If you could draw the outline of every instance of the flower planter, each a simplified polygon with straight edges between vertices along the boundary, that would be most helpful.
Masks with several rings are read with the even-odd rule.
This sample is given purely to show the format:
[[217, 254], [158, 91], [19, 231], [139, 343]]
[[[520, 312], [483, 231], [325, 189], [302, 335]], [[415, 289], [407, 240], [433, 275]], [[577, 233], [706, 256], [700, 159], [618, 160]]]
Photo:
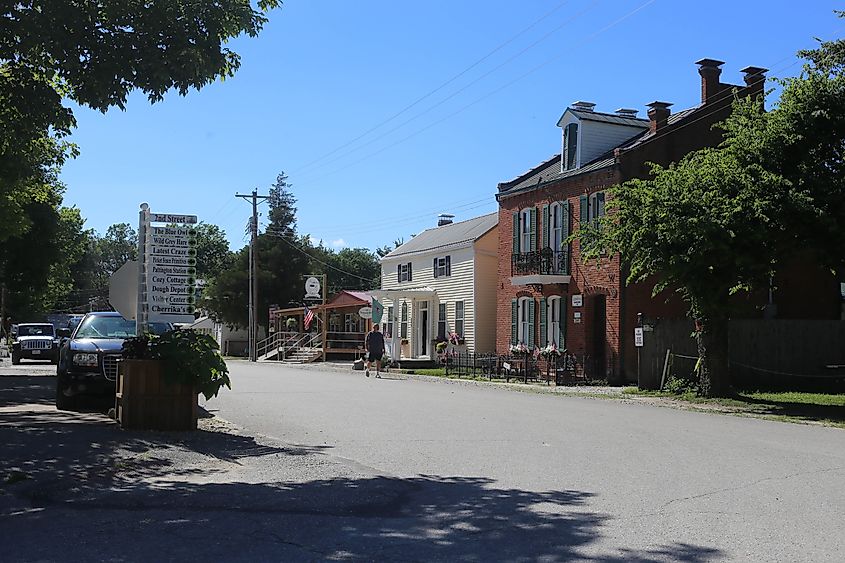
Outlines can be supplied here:
[[177, 431], [196, 430], [198, 414], [198, 396], [193, 386], [182, 384], [170, 384], [163, 379], [162, 361], [128, 359], [119, 361], [119, 370], [116, 393], [116, 417], [122, 428], [132, 430], [164, 430]]

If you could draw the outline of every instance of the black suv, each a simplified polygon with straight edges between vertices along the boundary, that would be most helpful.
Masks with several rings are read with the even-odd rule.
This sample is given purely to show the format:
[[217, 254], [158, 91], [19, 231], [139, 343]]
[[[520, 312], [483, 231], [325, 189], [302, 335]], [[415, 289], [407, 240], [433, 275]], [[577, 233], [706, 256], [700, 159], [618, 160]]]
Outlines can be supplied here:
[[[135, 322], [124, 319], [118, 312], [94, 312], [86, 314], [69, 337], [66, 330], [60, 329], [60, 336], [67, 336], [62, 342], [59, 352], [57, 371], [56, 408], [64, 410], [72, 410], [77, 406], [79, 397], [87, 395], [95, 395], [114, 398], [118, 368], [117, 360], [121, 357], [121, 349], [124, 340], [136, 334]], [[173, 328], [170, 323], [149, 323], [150, 332], [161, 334]]]

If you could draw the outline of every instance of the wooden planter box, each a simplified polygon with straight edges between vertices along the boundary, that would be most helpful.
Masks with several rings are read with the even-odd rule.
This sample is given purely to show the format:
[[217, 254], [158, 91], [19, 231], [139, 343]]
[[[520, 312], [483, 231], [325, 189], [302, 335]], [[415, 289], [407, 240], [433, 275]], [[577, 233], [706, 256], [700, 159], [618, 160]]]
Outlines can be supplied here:
[[118, 373], [115, 410], [117, 419], [123, 429], [138, 430], [165, 430], [176, 431], [197, 430], [198, 396], [193, 386], [181, 384], [169, 384], [163, 380], [162, 362], [155, 360], [120, 360]]

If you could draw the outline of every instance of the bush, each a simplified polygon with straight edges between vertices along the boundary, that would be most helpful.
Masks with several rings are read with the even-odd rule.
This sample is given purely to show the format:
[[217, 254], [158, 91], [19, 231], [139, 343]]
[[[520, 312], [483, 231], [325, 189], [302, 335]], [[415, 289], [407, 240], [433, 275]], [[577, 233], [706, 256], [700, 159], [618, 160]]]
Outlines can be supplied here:
[[689, 393], [698, 394], [699, 390], [698, 385], [694, 382], [688, 379], [681, 378], [674, 376], [670, 376], [663, 387], [663, 391], [677, 395], [683, 395]]
[[231, 387], [228, 369], [220, 353], [218, 344], [210, 335], [198, 333], [190, 329], [178, 329], [167, 332], [160, 336], [146, 334], [125, 340], [123, 344], [122, 355], [124, 359], [139, 359], [160, 360], [163, 365], [163, 376], [168, 383], [191, 385], [208, 399], [216, 396], [222, 386]]

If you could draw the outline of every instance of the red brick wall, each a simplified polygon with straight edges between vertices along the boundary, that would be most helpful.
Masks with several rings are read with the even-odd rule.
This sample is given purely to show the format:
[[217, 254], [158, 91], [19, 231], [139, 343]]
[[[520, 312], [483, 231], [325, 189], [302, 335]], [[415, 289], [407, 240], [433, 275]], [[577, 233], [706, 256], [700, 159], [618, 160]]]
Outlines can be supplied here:
[[[577, 229], [580, 215], [580, 195], [604, 190], [619, 181], [618, 171], [614, 167], [566, 179], [529, 192], [505, 198], [500, 201], [499, 218], [498, 276], [496, 349], [498, 353], [506, 354], [510, 345], [512, 299], [529, 296], [536, 300], [554, 295], [560, 295], [567, 300], [566, 345], [581, 361], [591, 354], [593, 343], [592, 321], [596, 295], [604, 295], [606, 300], [606, 365], [599, 368], [598, 377], [613, 376], [619, 373], [620, 355], [619, 323], [620, 319], [620, 281], [618, 257], [613, 256], [596, 263], [585, 264], [581, 258], [579, 241], [573, 242], [570, 262], [572, 277], [570, 284], [545, 285], [538, 291], [528, 286], [512, 286], [510, 267], [513, 242], [513, 213], [528, 207], [537, 207], [557, 201], [569, 200], [570, 206], [570, 219], [573, 231]], [[583, 295], [584, 306], [577, 308], [571, 306], [571, 296], [575, 294]], [[575, 311], [581, 312], [581, 323], [574, 324]], [[538, 227], [538, 241], [543, 239], [542, 223]], [[538, 224], [542, 222], [538, 212]], [[539, 343], [539, 336], [535, 336], [535, 341]], [[539, 320], [534, 323], [539, 328]]]

